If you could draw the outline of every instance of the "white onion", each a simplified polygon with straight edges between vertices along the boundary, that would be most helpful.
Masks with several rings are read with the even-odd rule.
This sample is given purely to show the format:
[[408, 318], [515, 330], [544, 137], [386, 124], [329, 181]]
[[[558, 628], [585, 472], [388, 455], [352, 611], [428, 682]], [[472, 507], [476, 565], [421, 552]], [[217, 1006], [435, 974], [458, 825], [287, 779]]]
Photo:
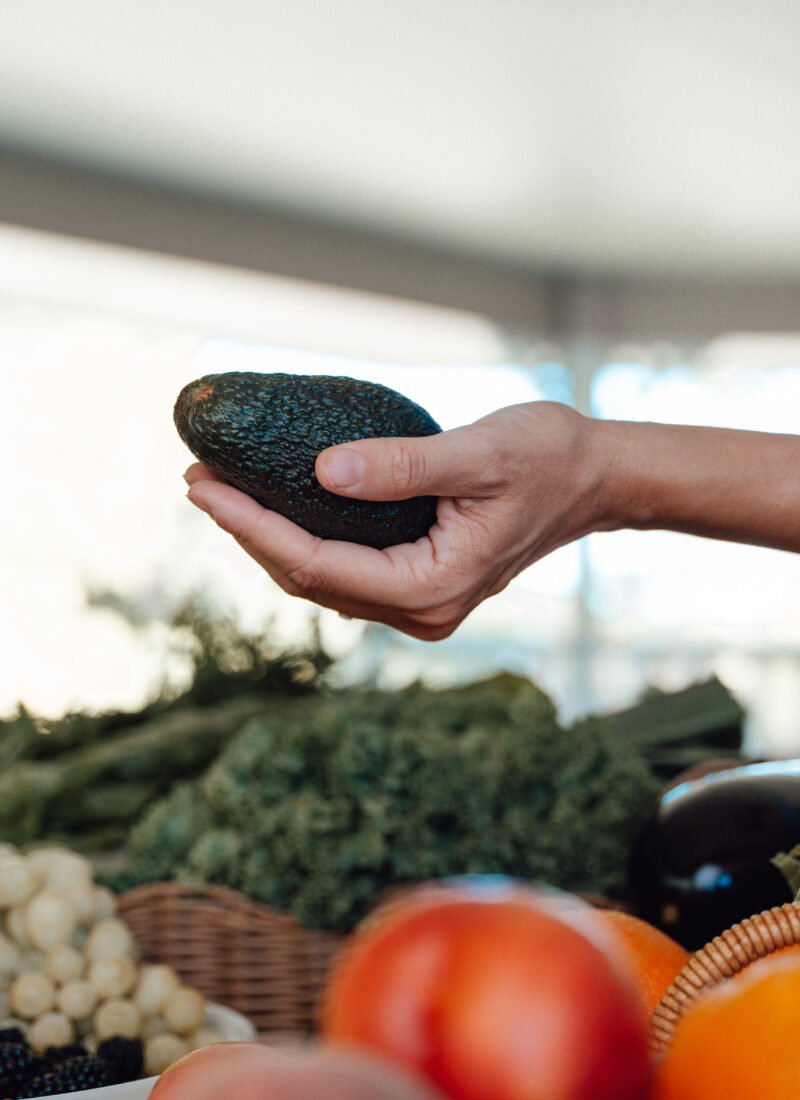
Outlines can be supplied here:
[[135, 958], [135, 946], [131, 932], [123, 922], [117, 918], [112, 917], [102, 920], [93, 926], [87, 937], [85, 945], [85, 950], [87, 958], [92, 961], [108, 956], [124, 955]]
[[188, 1037], [189, 1043], [192, 1050], [200, 1049], [207, 1046], [223, 1041], [222, 1035], [212, 1027], [206, 1026], [201, 1026]]
[[146, 1041], [144, 1045], [144, 1065], [146, 1076], [152, 1076], [159, 1075], [188, 1053], [190, 1048], [187, 1039], [165, 1032]]
[[169, 1029], [181, 1035], [187, 1035], [196, 1030], [203, 1022], [206, 1012], [206, 1000], [198, 990], [187, 987], [181, 987], [169, 996], [163, 1007], [163, 1015]]
[[57, 1005], [65, 1015], [74, 1020], [81, 1020], [90, 1016], [95, 1010], [99, 999], [97, 990], [91, 982], [85, 979], [78, 978], [64, 984], [57, 992]]
[[101, 998], [118, 997], [125, 995], [132, 989], [136, 981], [136, 969], [132, 961], [124, 955], [114, 955], [98, 959], [90, 963], [87, 975], [89, 981], [95, 988]]
[[173, 967], [165, 964], [149, 964], [141, 967], [138, 982], [132, 998], [145, 1016], [157, 1014], [161, 1012], [167, 1000], [181, 985], [181, 979]]
[[0, 855], [0, 908], [8, 908], [24, 904], [34, 894], [40, 883], [40, 877], [35, 870], [24, 857], [14, 854]]
[[94, 1032], [96, 1038], [101, 1040], [108, 1037], [117, 1036], [133, 1039], [138, 1037], [142, 1021], [141, 1013], [131, 1000], [120, 998], [112, 998], [102, 1003], [96, 1011], [93, 1018]]
[[44, 961], [45, 970], [55, 983], [62, 984], [75, 980], [83, 975], [85, 967], [85, 960], [83, 954], [75, 947], [69, 944], [63, 944], [50, 950], [46, 955]]
[[16, 1013], [24, 1018], [33, 1019], [48, 1011], [53, 1007], [55, 1000], [55, 988], [49, 978], [44, 973], [29, 973], [19, 977], [12, 986], [10, 991], [12, 1008]]
[[74, 1026], [71, 1020], [62, 1012], [48, 1012], [36, 1019], [28, 1030], [28, 1039], [34, 1049], [40, 1053], [50, 1046], [64, 1046], [72, 1042], [75, 1036]]
[[19, 967], [22, 960], [22, 952], [16, 943], [9, 937], [4, 934], [0, 933], [0, 979], [6, 976], [19, 974]]
[[77, 916], [68, 898], [58, 890], [48, 888], [37, 893], [28, 903], [26, 913], [26, 923], [28, 935], [33, 945], [45, 951], [57, 946], [70, 943], [77, 925]]

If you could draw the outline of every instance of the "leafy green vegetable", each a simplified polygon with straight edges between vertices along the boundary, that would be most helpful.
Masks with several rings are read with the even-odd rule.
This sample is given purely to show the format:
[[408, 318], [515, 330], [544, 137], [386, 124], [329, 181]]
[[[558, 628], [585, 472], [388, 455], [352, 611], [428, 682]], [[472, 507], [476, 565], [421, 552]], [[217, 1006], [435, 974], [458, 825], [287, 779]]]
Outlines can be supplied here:
[[[69, 713], [58, 719], [39, 718], [20, 705], [15, 716], [0, 723], [0, 840], [20, 844], [56, 839], [84, 851], [101, 851], [118, 848], [128, 828], [154, 800], [165, 794], [175, 782], [200, 775], [249, 718], [314, 696], [330, 660], [318, 645], [302, 652], [280, 652], [266, 635], [244, 635], [230, 620], [210, 615], [195, 600], [178, 609], [168, 623], [173, 657], [182, 657], [189, 670], [189, 684], [179, 692], [165, 683], [155, 697], [135, 712]], [[136, 628], [143, 626], [124, 602], [105, 594], [91, 599], [95, 605], [121, 613]]]
[[598, 722], [584, 722], [571, 730], [560, 727], [550, 699], [529, 684], [519, 691], [490, 682], [467, 689], [436, 692], [417, 686], [395, 693], [349, 691], [319, 698], [312, 704], [253, 720], [227, 747], [199, 781], [179, 786], [140, 820], [129, 836], [128, 863], [116, 886], [170, 877], [227, 884], [294, 916], [308, 926], [349, 931], [382, 892], [398, 884], [462, 873], [504, 873], [542, 881], [571, 890], [622, 894], [632, 840], [655, 805], [658, 785], [636, 749], [623, 746]]
[[[181, 691], [163, 683], [155, 696], [134, 712], [115, 710], [102, 713], [70, 712], [55, 720], [36, 716], [20, 704], [14, 717], [0, 721], [0, 770], [21, 760], [50, 759], [80, 747], [102, 741], [185, 707], [206, 706], [247, 694], [271, 698], [306, 696], [316, 690], [331, 661], [319, 646], [296, 652], [280, 651], [266, 635], [242, 633], [230, 619], [212, 616], [197, 603], [191, 601], [179, 608], [166, 624], [171, 640], [167, 648], [173, 658], [183, 659], [188, 667], [188, 683]], [[111, 596], [93, 596], [92, 604], [105, 608]], [[115, 599], [111, 608], [127, 618], [124, 604]]]
[[132, 822], [152, 800], [164, 794], [177, 778], [198, 775], [214, 760], [227, 742], [250, 718], [280, 706], [255, 695], [239, 696], [207, 707], [181, 707], [128, 730], [121, 730], [113, 737], [65, 752], [57, 758], [22, 760], [0, 772], [0, 839], [18, 844], [40, 841], [55, 834], [73, 834], [73, 842], [80, 847], [80, 837], [96, 823]]
[[778, 852], [770, 861], [783, 875], [791, 892], [794, 901], [800, 900], [800, 844], [785, 852]]

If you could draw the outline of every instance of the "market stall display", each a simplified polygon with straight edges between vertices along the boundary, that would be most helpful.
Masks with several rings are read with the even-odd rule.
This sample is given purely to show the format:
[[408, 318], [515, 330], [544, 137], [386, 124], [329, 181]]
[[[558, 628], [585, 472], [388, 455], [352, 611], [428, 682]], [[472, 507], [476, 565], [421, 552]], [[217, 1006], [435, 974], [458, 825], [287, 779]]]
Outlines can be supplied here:
[[[0, 908], [4, 930], [0, 935], [0, 1090], [3, 1099], [52, 1095], [117, 1084], [157, 1074], [192, 1050], [222, 1040], [207, 999], [201, 991], [186, 984], [170, 964], [141, 964], [139, 949], [128, 925], [118, 915], [115, 895], [95, 883], [88, 859], [68, 849], [50, 846], [22, 852], [7, 844], [0, 851]], [[243, 1036], [255, 1035], [248, 1025]]]
[[264, 1041], [307, 1038], [317, 1032], [317, 1004], [332, 961], [342, 942], [342, 935], [303, 927], [289, 914], [276, 912], [269, 907], [226, 887], [161, 881], [137, 887], [119, 896], [119, 913], [134, 934], [143, 963], [170, 963], [188, 984], [200, 989], [210, 1001], [228, 1006], [248, 1018]]
[[[547, 696], [527, 680], [510, 676], [438, 691], [415, 684], [398, 691], [334, 689], [318, 677], [324, 661], [263, 658], [248, 640], [254, 680], [230, 678], [221, 648], [187, 695], [139, 716], [75, 716], [50, 726], [23, 715], [1, 727], [2, 786], [9, 796], [0, 818], [0, 1079], [2, 1100], [98, 1084], [97, 1100], [145, 1100], [157, 1081], [164, 1100], [183, 1100], [179, 1075], [165, 1072], [176, 1060], [201, 1076], [209, 1100], [233, 1095], [212, 1087], [216, 1074], [240, 1074], [249, 1063], [259, 1094], [274, 1100], [306, 1100], [323, 1080], [328, 1095], [371, 1081], [375, 1098], [473, 1100], [473, 1083], [485, 1100], [514, 1077], [503, 1043], [513, 1029], [519, 993], [483, 994], [473, 961], [505, 957], [511, 936], [480, 927], [452, 973], [452, 1006], [486, 1021], [484, 999], [503, 1026], [481, 1026], [472, 1083], [448, 1070], [411, 1066], [412, 1079], [397, 1082], [395, 1058], [378, 1044], [368, 1055], [378, 1066], [339, 1065], [328, 1057], [342, 1038], [325, 1015], [351, 947], [421, 883], [443, 884], [477, 875], [539, 895], [544, 885], [593, 918], [607, 966], [620, 967], [644, 1037], [644, 1072], [626, 1084], [609, 1078], [610, 1095], [652, 1100], [651, 1082], [670, 1043], [654, 1039], [668, 999], [706, 964], [669, 936], [640, 899], [642, 878], [631, 878], [631, 854], [643, 851], [665, 804], [678, 804], [709, 763], [701, 754], [723, 749], [741, 784], [751, 770], [736, 755], [736, 714], [716, 680], [674, 698], [654, 696], [620, 716], [591, 717], [564, 728]], [[550, 1082], [541, 1100], [596, 1100], [607, 1085], [589, 1056], [610, 1015], [622, 1019], [611, 988], [599, 998], [596, 1019], [569, 999], [589, 974], [566, 964], [581, 952], [550, 950], [551, 978], [569, 1005], [556, 1029], [567, 1047], [583, 1049], [587, 1071], [579, 1083], [565, 1075], [558, 1092], [544, 1071], [547, 1056], [527, 1037], [523, 1060]], [[374, 966], [347, 1018], [379, 1021], [382, 998], [395, 996]], [[758, 857], [787, 892], [798, 861], [793, 849], [779, 870], [768, 842]], [[507, 978], [527, 975], [525, 997], [544, 996], [546, 967], [511, 964]], [[714, 840], [713, 830], [688, 830], [683, 859]], [[67, 828], [86, 845], [83, 854], [56, 843]], [[201, 1064], [200, 1053], [219, 1050], [219, 1038], [246, 1040]], [[394, 972], [406, 975], [414, 952], [402, 949]], [[274, 1051], [276, 1060], [247, 1062], [250, 1049]], [[785, 820], [780, 845], [790, 850], [795, 828]], [[725, 772], [715, 771], [705, 782], [725, 788]], [[431, 1021], [424, 1042], [441, 1041]], [[678, 764], [694, 769], [681, 784]], [[704, 914], [720, 932], [719, 914]]]
[[169, 879], [229, 886], [310, 927], [347, 933], [386, 890], [421, 880], [455, 874], [494, 872], [539, 880], [564, 889], [624, 896], [631, 845], [654, 809], [660, 787], [640, 753], [610, 735], [602, 722], [589, 720], [567, 730], [559, 723], [551, 699], [529, 682], [511, 680], [436, 691], [417, 685], [395, 692], [364, 690], [325, 694], [284, 714], [273, 713], [245, 725], [198, 781], [176, 784], [168, 795], [146, 812], [130, 831], [123, 867], [109, 880], [121, 891], [142, 883]]

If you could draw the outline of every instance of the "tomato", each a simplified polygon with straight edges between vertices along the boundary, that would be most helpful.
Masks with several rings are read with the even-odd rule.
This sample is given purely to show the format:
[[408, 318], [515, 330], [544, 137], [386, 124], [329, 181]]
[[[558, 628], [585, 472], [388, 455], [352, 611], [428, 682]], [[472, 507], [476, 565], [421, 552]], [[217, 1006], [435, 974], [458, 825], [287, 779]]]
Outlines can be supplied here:
[[423, 1074], [454, 1100], [644, 1100], [650, 1087], [647, 1028], [635, 991], [609, 940], [596, 942], [582, 931], [579, 914], [559, 911], [536, 891], [513, 884], [498, 892], [455, 883], [434, 889], [423, 887], [368, 921], [353, 937], [332, 971], [323, 996], [322, 1029], [327, 1040], [371, 1049]]
[[317, 1044], [277, 1047], [247, 1043], [220, 1043], [192, 1052], [169, 1069], [158, 1079], [149, 1100], [323, 1100], [443, 1100], [429, 1085], [365, 1052], [351, 1052], [329, 1049]]

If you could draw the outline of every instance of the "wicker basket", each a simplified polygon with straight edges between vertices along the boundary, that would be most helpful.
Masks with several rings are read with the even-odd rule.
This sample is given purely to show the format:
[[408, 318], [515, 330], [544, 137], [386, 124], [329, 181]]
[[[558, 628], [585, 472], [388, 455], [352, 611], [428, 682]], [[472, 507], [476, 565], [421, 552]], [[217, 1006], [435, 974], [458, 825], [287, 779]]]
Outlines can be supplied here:
[[119, 898], [119, 914], [129, 926], [140, 948], [142, 961], [170, 963], [186, 982], [203, 992], [208, 999], [241, 1012], [251, 1021], [261, 1036], [278, 1033], [286, 1037], [305, 1037], [315, 1032], [318, 996], [342, 937], [301, 927], [291, 916], [277, 913], [233, 890], [217, 886], [195, 887], [180, 883], [159, 883], [137, 887]]
[[[278, 913], [232, 889], [216, 886], [193, 886], [185, 883], [167, 882], [140, 886], [119, 897], [119, 914], [129, 926], [140, 949], [142, 961], [168, 963], [176, 969], [186, 983], [202, 991], [209, 1000], [239, 1011], [252, 1022], [260, 1036], [307, 1037], [316, 1032], [319, 997], [334, 957], [346, 938], [340, 935], [304, 928], [289, 915]], [[395, 887], [377, 899], [373, 912], [388, 910], [405, 891]], [[596, 895], [584, 895], [586, 902], [598, 907], [618, 907], [618, 903]]]
[[651, 1045], [654, 1052], [661, 1053], [670, 1045], [676, 1027], [682, 1017], [695, 1001], [709, 988], [722, 982], [740, 972], [752, 963], [784, 948], [800, 943], [800, 902], [793, 902], [769, 909], [732, 926], [691, 956], [657, 1006], [651, 1019]]

